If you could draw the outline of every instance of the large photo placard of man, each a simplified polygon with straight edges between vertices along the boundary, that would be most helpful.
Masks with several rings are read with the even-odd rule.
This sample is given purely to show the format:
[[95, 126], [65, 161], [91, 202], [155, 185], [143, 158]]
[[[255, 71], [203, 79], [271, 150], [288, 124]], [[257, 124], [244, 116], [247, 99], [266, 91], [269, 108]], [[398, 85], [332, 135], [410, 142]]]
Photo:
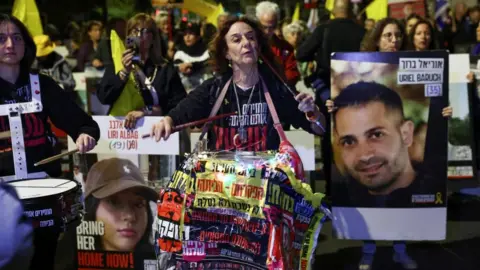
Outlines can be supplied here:
[[333, 149], [332, 182], [333, 208], [335, 235], [341, 239], [372, 240], [440, 240], [446, 237], [447, 134], [448, 122], [448, 72], [448, 55], [446, 51], [429, 51], [431, 52], [359, 53], [334, 53], [331, 58], [332, 144]]

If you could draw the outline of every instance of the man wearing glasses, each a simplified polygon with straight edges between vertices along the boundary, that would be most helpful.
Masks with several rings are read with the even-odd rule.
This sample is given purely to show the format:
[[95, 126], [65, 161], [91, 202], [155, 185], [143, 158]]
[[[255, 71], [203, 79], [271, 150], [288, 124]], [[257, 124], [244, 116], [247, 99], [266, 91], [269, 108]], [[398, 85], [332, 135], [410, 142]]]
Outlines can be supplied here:
[[294, 86], [300, 79], [300, 74], [297, 67], [297, 60], [296, 60], [293, 47], [286, 41], [278, 37], [275, 33], [280, 20], [280, 7], [275, 3], [267, 1], [264, 1], [257, 4], [256, 9], [256, 16], [260, 23], [266, 36], [269, 38], [271, 48], [285, 72], [286, 81], [290, 86]]

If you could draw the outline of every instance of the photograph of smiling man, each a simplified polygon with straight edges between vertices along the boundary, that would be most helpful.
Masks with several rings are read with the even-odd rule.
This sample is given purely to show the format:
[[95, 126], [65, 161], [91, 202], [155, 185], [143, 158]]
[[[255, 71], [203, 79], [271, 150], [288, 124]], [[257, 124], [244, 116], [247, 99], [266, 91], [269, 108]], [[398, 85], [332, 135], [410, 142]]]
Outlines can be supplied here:
[[448, 53], [441, 51], [427, 52], [365, 53], [336, 53], [332, 55], [332, 90], [331, 97], [333, 102], [332, 121], [332, 144], [333, 150], [332, 179], [333, 213], [337, 218], [334, 222], [337, 237], [347, 239], [370, 240], [439, 240], [445, 238], [446, 228], [447, 139], [447, 115], [452, 115], [448, 103]]
[[102, 160], [93, 165], [87, 176], [85, 190], [85, 213], [83, 221], [76, 229], [77, 251], [77, 269], [149, 269], [150, 265], [156, 265], [152, 231], [152, 225], [156, 207], [152, 208], [149, 202], [156, 202], [158, 195], [156, 191], [147, 186], [143, 176], [138, 167], [128, 160], [116, 158]]

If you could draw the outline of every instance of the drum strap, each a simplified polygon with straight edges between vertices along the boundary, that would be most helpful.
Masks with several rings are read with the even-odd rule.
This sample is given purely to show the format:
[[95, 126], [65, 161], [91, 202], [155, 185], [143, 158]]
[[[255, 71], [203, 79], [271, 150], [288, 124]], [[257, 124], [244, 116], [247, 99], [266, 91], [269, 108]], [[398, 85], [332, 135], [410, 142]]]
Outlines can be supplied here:
[[287, 141], [286, 135], [283, 129], [282, 125], [280, 121], [272, 99], [267, 87], [261, 75], [260, 74], [260, 78], [262, 85], [262, 86], [267, 104], [272, 117], [275, 129], [276, 129], [281, 141]]
[[9, 127], [11, 132], [12, 150], [14, 161], [14, 167], [15, 175], [2, 177], [1, 176], [0, 181], [11, 181], [8, 179], [26, 179], [31, 177], [27, 170], [24, 137], [21, 115], [24, 114], [41, 112], [43, 108], [41, 97], [39, 78], [38, 74], [30, 74], [29, 78], [31, 95], [31, 101], [0, 105], [0, 116], [7, 116], [9, 120]]
[[[221, 91], [218, 96], [215, 103], [209, 116], [209, 118], [215, 116], [218, 112], [225, 97], [227, 91], [229, 87], [232, 80], [232, 78], [230, 78], [226, 83]], [[199, 138], [199, 141], [202, 141], [205, 135], [206, 134], [211, 123], [212, 122], [208, 122], [203, 126], [201, 134]]]

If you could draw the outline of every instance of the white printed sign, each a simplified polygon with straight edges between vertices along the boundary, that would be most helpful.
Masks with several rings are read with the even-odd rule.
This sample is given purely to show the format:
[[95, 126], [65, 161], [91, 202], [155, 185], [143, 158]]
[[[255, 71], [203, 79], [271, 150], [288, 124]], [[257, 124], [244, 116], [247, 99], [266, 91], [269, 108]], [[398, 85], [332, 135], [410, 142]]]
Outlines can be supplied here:
[[397, 74], [397, 80], [398, 84], [402, 85], [417, 84], [439, 84], [443, 83], [444, 60], [440, 58], [399, 58], [399, 70]]
[[399, 61], [399, 70], [402, 71], [438, 71], [443, 72], [444, 68], [444, 60], [441, 58], [400, 58]]
[[[156, 141], [151, 138], [142, 139], [142, 135], [150, 133], [151, 127], [163, 117], [144, 117], [138, 121], [135, 129], [128, 130], [123, 126], [125, 117], [101, 116], [93, 116], [93, 118], [98, 124], [100, 128], [100, 139], [95, 148], [88, 153], [109, 154], [132, 154], [137, 155], [141, 154], [156, 155], [179, 155], [179, 137], [178, 133], [173, 133], [167, 141], [154, 142]], [[69, 136], [68, 141], [68, 146], [69, 150], [73, 150], [76, 146], [72, 139]]]
[[405, 72], [399, 71], [397, 74], [397, 81], [399, 85], [410, 84], [439, 84], [443, 83], [443, 71], [429, 71], [425, 70], [427, 71], [409, 71]]

